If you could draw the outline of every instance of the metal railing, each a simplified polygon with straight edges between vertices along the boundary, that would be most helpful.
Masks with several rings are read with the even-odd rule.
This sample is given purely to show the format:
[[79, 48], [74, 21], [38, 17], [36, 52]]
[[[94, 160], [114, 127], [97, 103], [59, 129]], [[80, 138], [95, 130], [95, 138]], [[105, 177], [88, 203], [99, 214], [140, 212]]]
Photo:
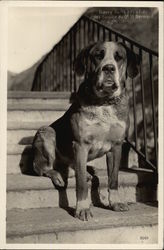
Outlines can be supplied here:
[[127, 142], [134, 150], [143, 161], [145, 166], [157, 171], [158, 159], [157, 125], [158, 116], [157, 112], [158, 100], [158, 53], [145, 47], [129, 38], [93, 19], [84, 15], [73, 26], [63, 37], [60, 41], [45, 57], [37, 69], [34, 79], [32, 90], [35, 91], [68, 91], [72, 93], [76, 92], [81, 82], [81, 78], [76, 76], [75, 72], [73, 70], [73, 63], [80, 50], [89, 44], [98, 41], [118, 41], [122, 42], [137, 54], [139, 55], [140, 59], [139, 76], [132, 80], [128, 79], [128, 85], [127, 87], [129, 91], [131, 107], [131, 127], [132, 127], [130, 135], [127, 139]]

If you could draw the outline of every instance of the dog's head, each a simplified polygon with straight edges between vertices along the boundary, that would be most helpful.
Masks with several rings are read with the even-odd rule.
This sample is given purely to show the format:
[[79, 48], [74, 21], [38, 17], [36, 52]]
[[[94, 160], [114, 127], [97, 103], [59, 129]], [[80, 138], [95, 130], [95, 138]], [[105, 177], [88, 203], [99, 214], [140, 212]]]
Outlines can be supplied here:
[[79, 76], [85, 75], [85, 77], [92, 90], [97, 97], [103, 97], [108, 96], [112, 98], [120, 95], [125, 87], [125, 83], [127, 75], [131, 78], [134, 78], [138, 73], [138, 68], [139, 60], [138, 56], [123, 44], [114, 42], [100, 42], [89, 46], [81, 51], [77, 57], [74, 65], [75, 71]]

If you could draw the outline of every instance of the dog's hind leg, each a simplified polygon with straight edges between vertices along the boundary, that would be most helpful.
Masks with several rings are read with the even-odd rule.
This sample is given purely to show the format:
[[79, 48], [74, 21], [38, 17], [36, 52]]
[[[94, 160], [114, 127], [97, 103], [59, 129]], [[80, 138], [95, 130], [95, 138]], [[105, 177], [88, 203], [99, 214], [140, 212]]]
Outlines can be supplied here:
[[[55, 170], [54, 167], [54, 162], [51, 158], [51, 160], [46, 159], [40, 160], [43, 158], [39, 156], [36, 157], [36, 153], [35, 156], [33, 163], [33, 166], [35, 171], [39, 176], [43, 176], [48, 177], [52, 180], [53, 184], [58, 187], [64, 187], [65, 185], [65, 183], [62, 176], [59, 171]], [[39, 157], [39, 161], [38, 159]]]
[[33, 163], [33, 167], [36, 173], [40, 176], [45, 176], [51, 178], [51, 179], [55, 186], [64, 187], [65, 183], [63, 178], [60, 172], [55, 169], [56, 158], [56, 154], [55, 150], [56, 146], [56, 135], [54, 129], [50, 127], [44, 126], [39, 129], [36, 134], [34, 138], [33, 145], [34, 156]]

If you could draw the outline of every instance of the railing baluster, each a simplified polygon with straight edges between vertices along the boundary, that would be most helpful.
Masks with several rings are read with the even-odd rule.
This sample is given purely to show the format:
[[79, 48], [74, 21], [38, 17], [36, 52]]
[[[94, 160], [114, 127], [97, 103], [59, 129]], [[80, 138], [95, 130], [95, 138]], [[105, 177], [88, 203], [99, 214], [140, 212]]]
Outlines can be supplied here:
[[41, 71], [41, 77], [40, 88], [40, 92], [42, 90], [42, 86], [44, 81], [42, 80], [44, 79], [43, 76], [43, 64], [40, 69]]
[[55, 58], [55, 51], [53, 49], [53, 86], [52, 90], [54, 90], [55, 78], [56, 78], [55, 75], [55, 69], [56, 65]]
[[144, 87], [143, 78], [143, 74], [142, 67], [143, 69], [142, 60], [142, 49], [139, 49], [139, 53], [141, 61], [140, 64], [140, 80], [141, 86], [142, 102], [142, 110], [143, 118], [144, 132], [143, 130], [144, 134], [144, 144], [145, 156], [146, 160], [148, 160], [147, 145], [147, 136], [146, 123], [145, 108], [145, 100]]
[[36, 86], [39, 91], [41, 88], [41, 70], [40, 68], [38, 75], [39, 73], [39, 79], [38, 86]]
[[155, 103], [154, 88], [153, 72], [153, 63], [152, 56], [153, 55], [149, 54], [150, 71], [150, 75], [151, 89], [151, 96], [152, 104], [153, 120], [153, 124], [154, 140], [155, 156], [156, 161], [156, 165], [158, 165], [158, 155], [157, 150], [158, 152], [157, 137], [156, 123], [156, 119], [155, 115], [156, 117]]
[[45, 67], [44, 66], [46, 65], [43, 65], [42, 68], [42, 78], [41, 91], [45, 90], [44, 89], [45, 83], [45, 77], [44, 70], [45, 72]]
[[112, 35], [110, 30], [109, 32], [109, 41], [113, 40], [112, 39]]
[[83, 36], [82, 27], [82, 22], [80, 19], [79, 26], [79, 53], [83, 47], [83, 37], [82, 34]]
[[84, 18], [83, 23], [83, 43], [85, 48], [86, 44], [86, 37], [85, 39], [86, 33], [86, 22]]
[[72, 30], [70, 33], [70, 90], [72, 93]]
[[103, 26], [103, 41], [107, 40], [106, 39], [106, 30]]
[[[78, 25], [79, 30], [78, 35], [79, 33], [78, 39], [79, 37], [78, 41], [77, 45], [78, 43], [78, 47], [77, 56], [79, 54], [83, 47], [82, 38], [82, 30], [81, 26], [82, 28], [81, 22], [82, 22], [80, 19], [79, 23], [79, 27]], [[77, 77], [77, 89], [78, 87], [80, 82], [80, 78], [78, 75]]]
[[57, 83], [58, 73], [58, 60], [57, 47], [55, 50], [55, 80], [54, 84], [55, 82], [54, 89], [54, 91], [57, 87]]
[[67, 67], [66, 52], [66, 44], [67, 40], [65, 38], [63, 41], [63, 58], [64, 66], [63, 81], [63, 90], [64, 92], [67, 88]]
[[61, 68], [62, 64], [61, 66], [62, 58], [61, 60], [62, 56], [62, 41], [59, 46], [59, 80], [60, 78], [59, 83], [59, 90], [62, 91], [62, 86], [63, 82], [62, 84], [62, 78], [63, 68]]
[[[73, 55], [73, 61], [72, 64], [75, 60], [76, 56], [76, 28], [73, 33], [73, 48], [74, 46]], [[73, 91], [76, 92], [76, 74], [74, 71], [74, 84]]]
[[119, 35], [115, 34], [115, 39], [116, 43], [118, 40], [118, 36]]
[[47, 69], [46, 71], [47, 65], [47, 58], [43, 67], [44, 71], [44, 83], [43, 90], [46, 90], [47, 85], [46, 87], [47, 78], [47, 74], [46, 76], [47, 71], [46, 73]]
[[58, 88], [59, 76], [59, 54], [58, 56], [59, 52], [58, 54], [59, 47], [57, 47], [56, 50], [56, 84], [55, 88], [56, 92]]
[[85, 42], [85, 46], [89, 45], [88, 44], [88, 21], [86, 19], [85, 24], [85, 38], [84, 36]]
[[63, 91], [64, 85], [64, 71], [63, 73], [64, 69], [63, 52], [63, 41], [62, 39], [61, 46], [60, 61], [60, 72], [61, 86], [61, 91]]
[[90, 45], [91, 35], [91, 24], [89, 20], [88, 22], [88, 42]]
[[[133, 109], [134, 123], [134, 129], [135, 143], [136, 148], [138, 151], [138, 140], [137, 125], [137, 120], [136, 105], [136, 101], [135, 88], [135, 84], [133, 79], [130, 81], [132, 81], [132, 85], [133, 97]], [[133, 46], [131, 43], [131, 49], [133, 52]]]
[[33, 86], [33, 90], [32, 88], [33, 92], [35, 89], [34, 88], [37, 87], [35, 88], [39, 90], [40, 89], [41, 79], [41, 72], [39, 67], [38, 74], [38, 78], [36, 78], [36, 84], [37, 85]]
[[[125, 40], [126, 39], [122, 38], [122, 43], [125, 44]], [[131, 43], [131, 45], [132, 45], [132, 44]]]
[[50, 84], [49, 84], [51, 76], [50, 69], [50, 62], [49, 64], [50, 58], [50, 54], [48, 58], [47, 57], [46, 71], [47, 78], [46, 79], [46, 87], [45, 91], [46, 89], [50, 90]]
[[100, 40], [100, 27], [101, 26], [97, 25], [97, 40]]
[[94, 43], [95, 40], [95, 25], [93, 21], [92, 26], [92, 39]]
[[66, 66], [65, 51], [65, 39], [63, 40], [62, 49], [62, 54], [63, 68], [63, 72], [62, 76], [63, 80], [63, 87], [62, 91], [66, 90], [65, 89], [65, 80], [66, 70]]
[[52, 53], [51, 56], [51, 70], [50, 68], [51, 74], [51, 91], [53, 91], [53, 87], [54, 73], [54, 53]]
[[44, 89], [45, 83], [45, 65], [43, 65], [42, 70], [42, 74], [43, 78], [41, 87], [41, 91], [45, 90]]
[[62, 54], [63, 68], [64, 66], [63, 71], [62, 77], [63, 79], [63, 90], [62, 91], [66, 90], [65, 89], [65, 80], [66, 70], [66, 66], [65, 51], [65, 38], [63, 41], [62, 50]]
[[62, 81], [61, 83], [61, 44], [60, 42], [59, 49], [59, 62], [58, 60], [59, 66], [59, 81], [58, 88], [60, 92], [62, 88], [61, 89], [62, 86], [61, 85]]
[[68, 55], [70, 47], [69, 49], [69, 37], [67, 37], [66, 40], [66, 91], [70, 91], [70, 86], [69, 88], [70, 82], [69, 75], [70, 77], [69, 70], [69, 55]]
[[52, 91], [51, 90], [52, 82], [52, 70], [51, 69], [52, 65], [51, 67], [52, 63], [52, 54], [50, 54], [48, 62], [49, 73], [48, 86], [48, 90]]
[[50, 70], [51, 78], [51, 85], [50, 88], [52, 92], [53, 90], [53, 83], [54, 73], [54, 69], [53, 64], [54, 66], [54, 61], [53, 52], [51, 55], [51, 66]]

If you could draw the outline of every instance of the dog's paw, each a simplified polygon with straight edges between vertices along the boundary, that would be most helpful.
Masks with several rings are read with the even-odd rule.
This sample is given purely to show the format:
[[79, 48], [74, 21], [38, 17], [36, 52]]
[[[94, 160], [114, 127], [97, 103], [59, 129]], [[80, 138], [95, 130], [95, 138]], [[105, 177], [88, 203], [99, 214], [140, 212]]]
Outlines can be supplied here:
[[88, 209], [79, 209], [81, 210], [76, 209], [75, 214], [75, 218], [77, 218], [83, 221], [87, 221], [91, 219], [93, 216], [92, 212], [91, 212], [90, 208], [86, 208]]
[[112, 205], [111, 203], [111, 208], [113, 211], [120, 212], [128, 211], [129, 209], [128, 205], [127, 205], [123, 203], [113, 203]]
[[65, 183], [61, 175], [59, 174], [61, 173], [57, 173], [57, 172], [51, 176], [51, 179], [54, 185], [58, 187], [64, 187], [65, 185]]
[[75, 213], [75, 217], [78, 218], [83, 221], [87, 221], [93, 217], [92, 213], [90, 209], [90, 203], [88, 199], [84, 199], [86, 200], [77, 201], [77, 203]]

